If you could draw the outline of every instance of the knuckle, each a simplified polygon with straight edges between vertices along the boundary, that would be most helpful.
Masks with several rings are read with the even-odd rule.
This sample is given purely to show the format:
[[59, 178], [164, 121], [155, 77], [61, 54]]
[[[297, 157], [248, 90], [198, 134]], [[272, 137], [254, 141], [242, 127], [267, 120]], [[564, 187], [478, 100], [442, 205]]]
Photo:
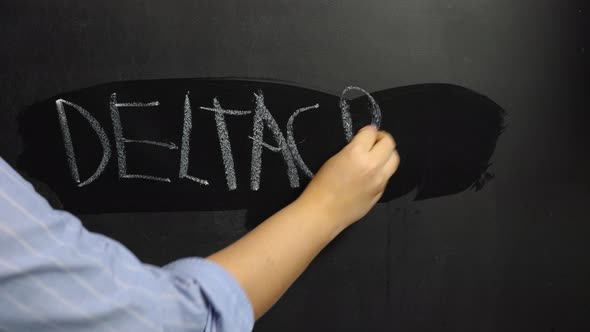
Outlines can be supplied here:
[[376, 171], [379, 167], [380, 163], [378, 159], [372, 158], [367, 158], [366, 160], [367, 168], [372, 171]]
[[379, 184], [383, 186], [388, 182], [391, 176], [391, 173], [386, 169], [382, 169], [379, 173], [378, 180], [379, 178]]
[[396, 148], [397, 144], [394, 138], [391, 134], [388, 133], [388, 137], [391, 142], [391, 145], [392, 143], [394, 149]]
[[352, 144], [349, 150], [351, 157], [356, 158], [361, 158], [362, 156], [362, 147], [358, 144]]
[[392, 149], [396, 148], [395, 147], [395, 142], [392, 136], [388, 133], [387, 133], [385, 137], [385, 139], [387, 143], [390, 147]]
[[399, 166], [399, 159], [397, 159], [393, 158], [395, 159], [391, 162], [390, 166], [387, 171], [388, 171], [389, 176], [392, 176], [397, 170]]
[[363, 172], [368, 174], [370, 175], [374, 172], [375, 168], [375, 164], [374, 161], [365, 159], [366, 160], [361, 161], [361, 165], [360, 165]]
[[376, 187], [377, 188], [377, 192], [380, 193], [384, 192], [386, 188], [388, 181], [387, 182], [388, 178], [389, 177], [383, 176], [382, 175], [381, 180]]
[[387, 181], [383, 181], [379, 184], [378, 188], [378, 192], [381, 193], [385, 190], [387, 183]]
[[385, 186], [391, 177], [393, 173], [389, 170], [385, 170], [382, 174], [382, 184], [383, 182]]
[[394, 162], [396, 166], [399, 165], [399, 164], [401, 160], [399, 154], [397, 150], [394, 150], [393, 156], [394, 160]]

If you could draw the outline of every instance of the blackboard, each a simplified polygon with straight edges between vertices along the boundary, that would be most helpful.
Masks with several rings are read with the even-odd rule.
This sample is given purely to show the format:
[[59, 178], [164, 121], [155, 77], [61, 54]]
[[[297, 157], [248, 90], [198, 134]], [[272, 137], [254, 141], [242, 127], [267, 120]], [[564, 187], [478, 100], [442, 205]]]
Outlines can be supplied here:
[[[0, 70], [0, 155], [25, 175], [52, 204], [75, 212], [88, 228], [119, 240], [146, 262], [159, 265], [187, 255], [206, 256], [241, 236], [271, 213], [294, 198], [325, 159], [346, 143], [347, 137], [365, 123], [376, 122], [399, 138], [402, 165], [380, 204], [327, 247], [273, 309], [256, 324], [255, 331], [540, 331], [569, 331], [590, 329], [590, 227], [585, 209], [590, 198], [586, 60], [587, 45], [584, 33], [587, 12], [580, 1], [402, 1], [351, 1], [231, 1], [150, 1], [54, 2], [22, 1], [2, 4]], [[257, 183], [252, 160], [259, 154], [262, 166]], [[106, 146], [110, 154], [97, 178], [87, 182], [100, 167]], [[125, 148], [127, 173], [121, 171], [121, 145]], [[232, 165], [222, 147], [230, 141]], [[289, 136], [289, 119], [300, 110], [292, 122], [293, 134]], [[75, 151], [76, 176], [69, 151]], [[306, 167], [295, 159], [294, 145]], [[222, 108], [226, 131], [220, 130]], [[349, 109], [349, 128], [343, 115]], [[94, 125], [80, 108], [97, 121]], [[256, 115], [262, 119], [256, 132]]]

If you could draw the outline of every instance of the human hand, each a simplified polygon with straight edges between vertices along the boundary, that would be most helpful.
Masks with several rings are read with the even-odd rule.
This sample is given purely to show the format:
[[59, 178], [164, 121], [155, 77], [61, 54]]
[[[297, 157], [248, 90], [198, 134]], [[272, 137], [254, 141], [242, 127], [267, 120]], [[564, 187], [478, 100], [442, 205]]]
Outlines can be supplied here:
[[400, 161], [395, 142], [392, 136], [384, 131], [377, 131], [374, 126], [370, 125], [361, 129], [348, 145], [326, 162], [317, 173], [302, 194], [298, 200], [306, 202], [310, 208], [317, 209], [331, 217], [340, 231], [364, 216], [373, 207], [383, 194], [388, 181], [397, 169]]

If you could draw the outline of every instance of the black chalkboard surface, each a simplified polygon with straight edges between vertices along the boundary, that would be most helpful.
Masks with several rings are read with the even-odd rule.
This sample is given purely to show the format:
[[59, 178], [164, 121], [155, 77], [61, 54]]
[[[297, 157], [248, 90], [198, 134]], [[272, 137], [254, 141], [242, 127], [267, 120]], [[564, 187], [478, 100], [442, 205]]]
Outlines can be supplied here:
[[[488, 171], [491, 156], [504, 126], [504, 110], [488, 98], [461, 87], [442, 84], [428, 84], [388, 89], [370, 93], [359, 87], [347, 86], [339, 97], [282, 83], [231, 79], [170, 79], [106, 84], [56, 96], [21, 113], [20, 124], [24, 145], [20, 167], [30, 175], [45, 182], [56, 192], [67, 209], [76, 212], [109, 212], [230, 209], [267, 206], [277, 210], [286, 199], [292, 200], [327, 159], [342, 148], [359, 128], [370, 123], [395, 135], [397, 148], [404, 163], [392, 178], [381, 201], [389, 201], [415, 190], [415, 199], [423, 199], [457, 193], [471, 187], [480, 190], [492, 175]], [[348, 101], [347, 95], [354, 90], [362, 91], [362, 96]], [[275, 153], [278, 157], [263, 156], [263, 148]], [[161, 154], [147, 149], [145, 145], [159, 149]], [[109, 164], [110, 159], [116, 159], [116, 166]], [[130, 121], [123, 130], [123, 119]], [[151, 171], [132, 171], [133, 167]], [[299, 118], [304, 111], [309, 115]]]
[[257, 323], [254, 331], [585, 331], [590, 329], [590, 228], [586, 205], [590, 201], [588, 135], [585, 21], [588, 13], [582, 1], [333, 1], [157, 1], [45, 2], [1, 2], [0, 34], [4, 51], [0, 53], [0, 155], [27, 177], [53, 205], [76, 213], [88, 228], [119, 240], [147, 263], [164, 264], [180, 257], [208, 255], [238, 238], [270, 214], [294, 199], [325, 160], [342, 147], [356, 130], [371, 122], [389, 131], [396, 137], [402, 161], [380, 204], [327, 247], [273, 309]]

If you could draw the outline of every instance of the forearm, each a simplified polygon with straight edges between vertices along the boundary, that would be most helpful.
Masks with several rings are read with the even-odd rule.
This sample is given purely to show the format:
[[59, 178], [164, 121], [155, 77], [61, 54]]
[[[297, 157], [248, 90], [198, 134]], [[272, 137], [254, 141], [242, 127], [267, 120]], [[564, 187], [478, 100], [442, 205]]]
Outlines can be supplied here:
[[208, 257], [227, 270], [235, 278], [245, 291], [252, 305], [256, 319], [263, 315], [278, 299], [302, 272], [322, 249], [347, 226], [363, 217], [374, 205], [382, 195], [389, 179], [398, 167], [400, 157], [395, 150], [395, 143], [390, 135], [384, 132], [378, 132], [374, 126], [365, 126], [353, 139], [349, 144], [325, 163], [316, 174], [303, 193], [297, 200], [268, 219], [251, 232], [230, 246]]
[[242, 238], [228, 247], [212, 255], [208, 258], [222, 266], [232, 274], [243, 288], [248, 296], [253, 307], [256, 319], [263, 315], [280, 297], [295, 280], [305, 269], [316, 255], [341, 231], [338, 221], [316, 206], [316, 202], [308, 202], [300, 198], [272, 216]]

